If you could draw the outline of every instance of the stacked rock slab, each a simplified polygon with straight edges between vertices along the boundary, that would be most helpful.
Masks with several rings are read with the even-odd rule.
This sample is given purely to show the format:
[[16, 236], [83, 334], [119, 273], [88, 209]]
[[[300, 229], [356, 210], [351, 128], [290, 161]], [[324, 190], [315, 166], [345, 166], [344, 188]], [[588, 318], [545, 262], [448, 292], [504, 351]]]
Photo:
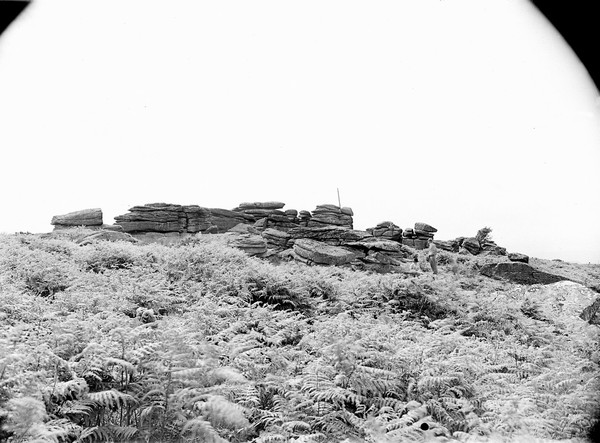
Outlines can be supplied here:
[[351, 208], [347, 207], [343, 207], [341, 208], [332, 204], [323, 204], [318, 206], [312, 212], [310, 220], [308, 220], [307, 225], [309, 227], [317, 227], [327, 225], [332, 225], [346, 227], [352, 229], [353, 227], [353, 212]]
[[259, 255], [263, 254], [267, 252], [267, 242], [260, 235], [250, 234], [252, 233], [243, 234], [235, 233], [231, 238], [229, 245], [234, 247], [243, 251], [247, 254], [252, 256]]
[[196, 205], [183, 206], [181, 205], [161, 203], [153, 203], [140, 206], [135, 206], [129, 209], [129, 213], [115, 217], [115, 221], [123, 228], [123, 231], [131, 233], [156, 232], [161, 233], [197, 233], [211, 228], [211, 214], [209, 210]]
[[298, 215], [299, 225], [304, 227], [308, 226], [308, 223], [312, 217], [312, 216], [310, 212], [311, 211], [301, 210]]
[[290, 236], [290, 243], [294, 243], [297, 239], [310, 239], [336, 246], [340, 246], [350, 242], [360, 241], [373, 237], [366, 231], [355, 230], [339, 226], [300, 227], [300, 226], [287, 231]]
[[272, 228], [268, 228], [263, 231], [261, 235], [266, 241], [268, 246], [275, 249], [286, 249], [289, 241], [291, 237], [289, 233]]
[[442, 240], [434, 240], [434, 243], [438, 249], [456, 253], [460, 250], [460, 245], [459, 241], [455, 240], [450, 240], [446, 241]]
[[401, 242], [402, 238], [402, 229], [390, 221], [383, 221], [376, 226], [372, 228], [367, 228], [366, 231], [370, 233], [373, 237], [386, 239]]
[[255, 222], [255, 227], [260, 230], [271, 228], [285, 231], [299, 225], [298, 214], [296, 210], [291, 209], [284, 211], [282, 209], [286, 203], [273, 201], [271, 202], [264, 202], [242, 203], [232, 211], [242, 213], [245, 215], [253, 217]]
[[99, 208], [92, 208], [68, 213], [63, 215], [57, 215], [52, 218], [51, 223], [54, 227], [55, 230], [70, 228], [77, 226], [84, 226], [94, 228], [100, 228], [103, 224], [103, 219], [102, 210]]
[[402, 244], [413, 247], [416, 249], [421, 250], [428, 248], [428, 241], [434, 237], [435, 232], [437, 232], [437, 229], [428, 224], [420, 222], [416, 222], [413, 228], [409, 228], [403, 231], [402, 238]]

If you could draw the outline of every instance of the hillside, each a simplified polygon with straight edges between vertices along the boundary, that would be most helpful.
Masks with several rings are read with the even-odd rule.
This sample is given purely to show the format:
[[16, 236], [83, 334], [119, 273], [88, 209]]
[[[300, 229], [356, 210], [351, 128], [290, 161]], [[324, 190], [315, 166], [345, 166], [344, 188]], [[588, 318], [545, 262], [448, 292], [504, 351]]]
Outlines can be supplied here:
[[[548, 285], [523, 285], [487, 278], [478, 271], [487, 258], [439, 252], [440, 274], [421, 271], [383, 274], [332, 266], [312, 266], [296, 261], [273, 263], [229, 246], [227, 234], [195, 235], [168, 245], [96, 240], [82, 246], [75, 242], [95, 231], [76, 228], [41, 234], [0, 235], [0, 441], [112, 442], [265, 442], [544, 441], [584, 441], [595, 424], [600, 406], [600, 346], [597, 327], [578, 316], [598, 295], [587, 287], [600, 287], [600, 266], [531, 259], [535, 266], [581, 283], [561, 282]], [[458, 257], [457, 273], [452, 272], [451, 257]]]

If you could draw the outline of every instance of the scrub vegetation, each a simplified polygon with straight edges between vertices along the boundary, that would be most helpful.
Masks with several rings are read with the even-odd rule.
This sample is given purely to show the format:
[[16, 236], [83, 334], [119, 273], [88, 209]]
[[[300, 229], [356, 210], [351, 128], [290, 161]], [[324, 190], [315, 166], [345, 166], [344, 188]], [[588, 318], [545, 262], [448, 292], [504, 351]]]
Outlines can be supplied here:
[[219, 235], [204, 235], [170, 246], [104, 242], [80, 246], [75, 241], [90, 232], [79, 228], [45, 235], [22, 234], [0, 235], [0, 442], [283, 442], [542, 441], [562, 440], [583, 441], [595, 422], [600, 401], [599, 343], [593, 334], [566, 334], [524, 295], [531, 288], [479, 276], [476, 263], [462, 256], [456, 276], [447, 257], [440, 252], [440, 274], [398, 275], [372, 274], [334, 267], [312, 267], [293, 262], [273, 264], [228, 247]]

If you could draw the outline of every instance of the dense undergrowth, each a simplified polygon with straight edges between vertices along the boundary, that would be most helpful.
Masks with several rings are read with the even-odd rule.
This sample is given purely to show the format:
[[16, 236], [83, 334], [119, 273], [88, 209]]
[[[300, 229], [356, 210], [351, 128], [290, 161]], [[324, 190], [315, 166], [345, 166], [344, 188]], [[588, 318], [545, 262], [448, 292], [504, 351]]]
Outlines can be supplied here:
[[593, 425], [599, 402], [598, 342], [592, 336], [563, 334], [550, 320], [536, 317], [536, 307], [524, 302], [524, 287], [481, 278], [464, 259], [458, 276], [442, 265], [440, 275], [412, 276], [367, 274], [334, 267], [311, 267], [296, 263], [271, 264], [226, 246], [219, 236], [203, 236], [172, 246], [102, 242], [79, 247], [73, 240], [85, 232], [76, 229], [48, 236], [20, 234], [0, 237], [0, 441], [94, 442], [99, 441], [203, 442], [446, 441], [500, 441], [583, 438]]

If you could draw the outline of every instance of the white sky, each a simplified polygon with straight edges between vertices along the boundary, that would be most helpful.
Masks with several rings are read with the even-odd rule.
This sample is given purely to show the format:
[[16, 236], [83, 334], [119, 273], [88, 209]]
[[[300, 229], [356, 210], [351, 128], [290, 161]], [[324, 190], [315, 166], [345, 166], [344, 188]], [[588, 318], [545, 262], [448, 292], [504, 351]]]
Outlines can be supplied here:
[[337, 203], [336, 188], [340, 188], [342, 205], [354, 208], [356, 229], [364, 229], [388, 219], [405, 228], [421, 220], [438, 228], [438, 240], [473, 235], [483, 226], [491, 226], [495, 241], [509, 250], [537, 257], [600, 263], [600, 118], [598, 92], [581, 64], [556, 31], [526, 0], [280, 1], [35, 0], [0, 39], [0, 232], [48, 232], [52, 215], [101, 206], [106, 224], [135, 204], [166, 202], [232, 209], [243, 201], [280, 200], [289, 208], [313, 210], [318, 203]]

